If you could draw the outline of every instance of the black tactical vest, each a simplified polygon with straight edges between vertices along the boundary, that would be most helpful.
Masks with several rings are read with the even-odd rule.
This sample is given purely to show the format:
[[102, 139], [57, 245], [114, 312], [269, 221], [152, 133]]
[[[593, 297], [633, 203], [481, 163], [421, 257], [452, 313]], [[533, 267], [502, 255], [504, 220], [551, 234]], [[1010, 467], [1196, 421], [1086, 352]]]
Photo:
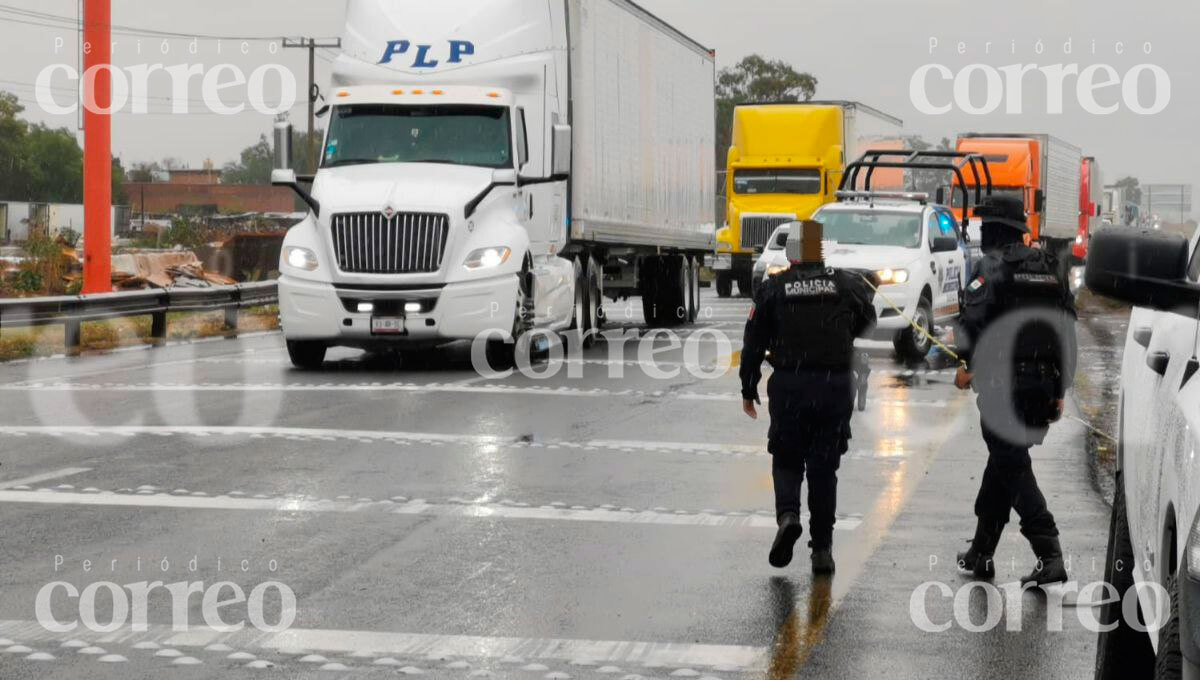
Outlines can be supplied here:
[[779, 370], [814, 368], [849, 369], [853, 358], [853, 351], [855, 318], [849, 278], [851, 274], [832, 269], [797, 266], [772, 280], [777, 333], [771, 347], [773, 365]]

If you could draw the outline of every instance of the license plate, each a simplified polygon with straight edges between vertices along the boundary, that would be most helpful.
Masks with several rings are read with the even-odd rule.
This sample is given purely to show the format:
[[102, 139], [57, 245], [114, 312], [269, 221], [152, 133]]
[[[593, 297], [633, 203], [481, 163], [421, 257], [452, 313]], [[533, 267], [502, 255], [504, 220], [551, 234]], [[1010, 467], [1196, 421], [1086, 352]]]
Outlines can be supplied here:
[[371, 332], [375, 335], [404, 335], [407, 333], [404, 318], [383, 318], [378, 317], [372, 318], [371, 325]]

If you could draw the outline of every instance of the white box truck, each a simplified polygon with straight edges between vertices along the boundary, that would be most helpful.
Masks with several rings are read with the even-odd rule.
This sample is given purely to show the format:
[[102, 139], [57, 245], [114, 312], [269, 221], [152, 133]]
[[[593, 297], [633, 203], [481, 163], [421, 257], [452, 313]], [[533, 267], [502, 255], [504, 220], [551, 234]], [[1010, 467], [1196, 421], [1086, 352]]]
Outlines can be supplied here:
[[294, 188], [309, 204], [312, 213], [288, 233], [280, 260], [280, 314], [292, 361], [301, 368], [320, 366], [328, 346], [403, 348], [488, 337], [491, 356], [511, 360], [516, 338], [573, 329], [592, 334], [603, 324], [599, 301], [641, 295], [648, 323], [663, 325], [694, 322], [698, 310], [699, 268], [714, 249], [715, 67], [713, 53], [627, 0], [444, 0], [431, 4], [348, 0], [342, 52], [336, 59], [320, 165], [309, 192], [299, 185], [293, 170], [276, 169], [274, 183]]

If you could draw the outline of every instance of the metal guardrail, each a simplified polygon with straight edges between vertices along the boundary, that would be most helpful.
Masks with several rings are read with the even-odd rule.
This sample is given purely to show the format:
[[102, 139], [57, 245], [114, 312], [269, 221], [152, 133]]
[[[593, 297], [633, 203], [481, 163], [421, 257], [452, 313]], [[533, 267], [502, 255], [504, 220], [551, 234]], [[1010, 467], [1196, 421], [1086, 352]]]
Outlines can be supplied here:
[[156, 345], [164, 344], [167, 334], [167, 315], [172, 312], [203, 312], [223, 310], [225, 314], [224, 326], [227, 333], [236, 333], [240, 309], [278, 304], [278, 289], [275, 281], [206, 288], [157, 289], [94, 295], [0, 300], [0, 330], [55, 325], [64, 325], [66, 350], [69, 355], [77, 355], [81, 348], [81, 326], [83, 322], [143, 316], [152, 316], [151, 337]]

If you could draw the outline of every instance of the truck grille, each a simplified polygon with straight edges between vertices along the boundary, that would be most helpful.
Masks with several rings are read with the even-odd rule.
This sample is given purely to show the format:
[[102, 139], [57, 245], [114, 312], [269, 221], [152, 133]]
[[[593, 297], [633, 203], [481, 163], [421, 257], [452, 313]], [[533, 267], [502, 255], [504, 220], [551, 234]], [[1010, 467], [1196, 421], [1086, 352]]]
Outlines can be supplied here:
[[783, 224], [795, 221], [795, 217], [787, 215], [778, 215], [774, 216], [743, 216], [741, 222], [741, 247], [745, 249], [760, 249], [764, 248], [776, 228]]
[[344, 273], [387, 274], [430, 273], [438, 271], [441, 267], [449, 229], [449, 216], [439, 214], [399, 213], [389, 218], [380, 213], [351, 213], [334, 215], [332, 221], [332, 238], [339, 266]]

